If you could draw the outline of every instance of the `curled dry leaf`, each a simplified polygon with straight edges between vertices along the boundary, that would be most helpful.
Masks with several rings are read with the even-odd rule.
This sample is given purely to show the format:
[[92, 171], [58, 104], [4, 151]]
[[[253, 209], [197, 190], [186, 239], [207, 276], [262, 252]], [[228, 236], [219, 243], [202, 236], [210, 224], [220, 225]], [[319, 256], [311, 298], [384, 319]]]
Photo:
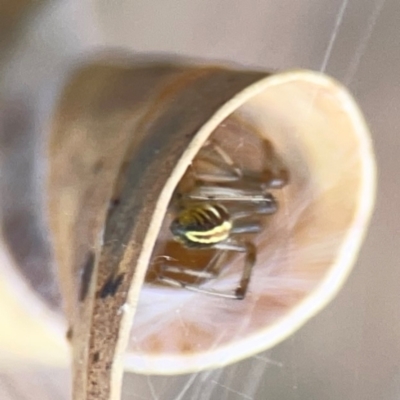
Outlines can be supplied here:
[[[55, 116], [49, 144], [48, 217], [59, 272], [58, 276], [73, 349], [75, 399], [119, 399], [123, 368], [142, 373], [175, 374], [222, 366], [255, 354], [283, 340], [319, 311], [338, 291], [350, 271], [365, 233], [372, 209], [375, 186], [375, 166], [368, 130], [356, 103], [341, 85], [325, 76], [307, 71], [293, 71], [268, 76], [263, 73], [154, 64], [140, 67], [90, 66], [78, 72], [66, 87]], [[200, 162], [203, 146], [212, 137], [241, 167], [259, 169], [266, 161], [268, 170], [288, 171], [289, 182], [283, 189], [271, 190], [279, 205], [278, 211], [265, 218], [263, 231], [251, 237], [257, 248], [257, 258], [245, 300], [235, 300], [206, 295], [157, 283], [157, 264], [177, 256], [169, 229], [173, 208], [170, 202], [175, 190], [184, 193], [190, 166]], [[210, 289], [225, 290], [234, 287], [240, 277], [243, 258], [230, 255], [218, 278], [203, 283]], [[199, 268], [204, 264], [202, 257], [180, 247], [178, 254], [187, 254]], [[266, 144], [268, 157], [259, 151]], [[50, 354], [56, 347], [48, 346], [44, 351]]]
[[[336, 82], [324, 76], [304, 71], [295, 71], [272, 76], [252, 86], [234, 100], [234, 112], [217, 127], [212, 137], [229, 148], [236, 162], [242, 165], [259, 158], [261, 145], [253, 135], [258, 135], [268, 140], [290, 174], [290, 183], [282, 189], [273, 191], [280, 205], [278, 212], [268, 217], [267, 226], [255, 239], [258, 251], [258, 260], [253, 272], [249, 292], [245, 299], [239, 302], [151, 284], [154, 273], [143, 287], [132, 330], [127, 358], [127, 368], [145, 373], [173, 374], [197, 371], [206, 368], [217, 368], [260, 352], [283, 340], [297, 329], [329, 302], [341, 287], [355, 261], [372, 209], [375, 187], [375, 165], [368, 130], [358, 108], [346, 90]], [[221, 289], [234, 288], [241, 274], [243, 259], [234, 258], [224, 269], [219, 278], [205, 284], [208, 288]], [[181, 250], [174, 250], [168, 231], [170, 219], [166, 218], [162, 232], [165, 236], [159, 240], [153, 256], [157, 264], [164, 255], [178, 260]]]

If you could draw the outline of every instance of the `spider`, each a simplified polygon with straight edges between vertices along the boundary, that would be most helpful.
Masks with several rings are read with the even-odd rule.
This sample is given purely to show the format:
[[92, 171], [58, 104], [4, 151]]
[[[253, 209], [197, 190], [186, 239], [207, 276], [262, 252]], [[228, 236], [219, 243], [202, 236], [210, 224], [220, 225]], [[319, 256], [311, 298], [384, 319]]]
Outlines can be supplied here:
[[[213, 249], [217, 250], [207, 266], [201, 271], [191, 269], [183, 266], [163, 265], [161, 269], [162, 273], [158, 279], [169, 285], [216, 296], [239, 300], [245, 298], [249, 285], [253, 267], [256, 263], [257, 251], [254, 243], [239, 236], [258, 233], [262, 230], [261, 216], [272, 214], [277, 211], [277, 202], [273, 196], [268, 190], [281, 188], [285, 186], [288, 180], [287, 173], [283, 168], [278, 171], [265, 170], [260, 172], [242, 169], [237, 166], [229, 155], [216, 143], [210, 140], [202, 147], [210, 150], [202, 157], [202, 161], [207, 163], [220, 170], [224, 174], [206, 173], [195, 173], [195, 184], [193, 189], [184, 194], [178, 193], [177, 198], [177, 214], [170, 225], [170, 229], [174, 239], [187, 249]], [[237, 288], [232, 292], [228, 293], [205, 288], [196, 284], [190, 284], [183, 281], [165, 276], [164, 272], [178, 273], [206, 280], [217, 278], [224, 261], [224, 257], [227, 252], [237, 252], [245, 254], [243, 271]]]

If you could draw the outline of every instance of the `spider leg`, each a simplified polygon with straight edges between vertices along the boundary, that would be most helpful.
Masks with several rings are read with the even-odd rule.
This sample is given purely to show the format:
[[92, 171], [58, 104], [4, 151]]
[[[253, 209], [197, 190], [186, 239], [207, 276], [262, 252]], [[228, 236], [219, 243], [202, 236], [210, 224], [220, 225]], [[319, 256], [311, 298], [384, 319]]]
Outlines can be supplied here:
[[[215, 253], [215, 254], [207, 266], [204, 270], [194, 270], [181, 266], [165, 265], [161, 267], [162, 274], [158, 278], [158, 280], [171, 286], [183, 288], [193, 291], [198, 292], [212, 294], [217, 294], [213, 291], [200, 288], [197, 284], [190, 284], [177, 279], [171, 278], [164, 275], [164, 271], [165, 272], [179, 273], [184, 275], [196, 277], [199, 279], [204, 279], [208, 280], [216, 278], [218, 275], [221, 265], [223, 265], [225, 257], [227, 253], [225, 251], [221, 251]], [[225, 297], [233, 298], [231, 294], [228, 296], [222, 296]]]
[[196, 174], [197, 179], [207, 182], [221, 183], [228, 182], [234, 182], [239, 180], [246, 182], [250, 185], [260, 187], [264, 190], [273, 188], [278, 189], [284, 187], [289, 181], [288, 172], [279, 156], [274, 151], [271, 145], [268, 141], [263, 141], [264, 152], [266, 156], [264, 162], [264, 168], [259, 172], [243, 169], [236, 165], [231, 157], [214, 140], [209, 139], [203, 147], [210, 147], [215, 154], [219, 156], [219, 161], [211, 157], [208, 152], [201, 156], [202, 160], [208, 162], [222, 170], [226, 170], [232, 174], [231, 176], [220, 176], [212, 174]]
[[235, 297], [238, 299], [244, 299], [249, 285], [253, 267], [254, 267], [256, 260], [256, 256], [257, 254], [255, 246], [250, 242], [245, 242], [244, 245], [246, 248], [246, 252], [245, 263], [242, 275], [238, 286], [235, 292]]
[[225, 187], [214, 185], [203, 185], [197, 187], [191, 192], [184, 195], [184, 198], [197, 201], [201, 200], [206, 201], [211, 201], [209, 200], [218, 201], [252, 202], [263, 201], [265, 198], [265, 194], [260, 190], [249, 190], [230, 187]]
[[202, 162], [205, 162], [214, 166], [219, 170], [228, 172], [231, 175], [221, 175], [215, 174], [197, 173], [195, 172], [196, 179], [205, 182], [212, 182], [217, 183], [232, 182], [237, 181], [241, 178], [242, 174], [242, 170], [237, 166], [229, 155], [214, 141], [210, 139], [204, 146], [204, 148], [210, 147], [212, 151], [218, 158], [214, 157], [208, 152], [203, 152], [201, 156]]
[[[201, 173], [194, 172], [195, 179], [203, 183], [208, 182], [218, 183], [222, 184], [227, 183], [238, 182], [256, 190], [265, 191], [269, 189], [279, 189], [285, 186], [289, 180], [289, 173], [282, 160], [274, 150], [270, 142], [264, 139], [262, 146], [265, 155], [263, 168], [259, 171], [255, 171], [244, 169], [236, 164], [231, 157], [215, 140], [209, 139], [205, 144], [201, 153], [200, 160], [213, 166], [220, 170], [229, 173], [227, 175], [212, 173]], [[206, 151], [207, 147], [210, 150]]]
[[236, 299], [240, 300], [244, 298], [246, 294], [250, 280], [252, 269], [256, 260], [256, 250], [254, 245], [249, 242], [242, 243], [234, 240], [231, 240], [227, 242], [221, 242], [213, 247], [222, 251], [216, 254], [217, 259], [214, 266], [214, 270], [217, 271], [219, 266], [222, 264], [223, 257], [227, 251], [245, 252], [246, 253], [244, 266], [242, 275], [240, 279], [239, 284], [234, 293], [228, 293], [210, 289], [203, 288], [193, 284], [188, 284], [178, 280], [165, 277], [164, 276], [159, 278], [162, 282], [166, 283], [172, 286], [184, 288], [191, 291], [215, 296], [223, 298]]
[[203, 185], [199, 186], [189, 193], [184, 195], [183, 197], [191, 200], [202, 201], [227, 201], [250, 202], [259, 202], [265, 200], [265, 195], [259, 190], [248, 190], [236, 188], [228, 187], [223, 187], [215, 185]]
[[[211, 147], [214, 151], [216, 153], [221, 157], [224, 162], [235, 169], [237, 169], [237, 168], [231, 157], [214, 141], [214, 140], [210, 139], [206, 142], [205, 147]], [[240, 175], [240, 172], [237, 174]]]
[[252, 233], [252, 234], [261, 232], [263, 228], [262, 224], [258, 221], [254, 220], [255, 221], [247, 221], [243, 223], [238, 223], [234, 224], [231, 230], [231, 234], [247, 234]]
[[222, 170], [225, 169], [232, 175], [224, 175], [209, 173], [210, 174], [194, 172], [196, 180], [203, 182], [222, 183], [238, 182], [239, 181], [250, 188], [265, 190], [270, 189], [279, 189], [284, 187], [288, 182], [288, 175], [286, 170], [278, 171], [278, 174], [274, 174], [271, 170], [265, 170], [258, 172], [242, 169], [238, 167], [227, 168], [231, 166], [229, 166], [218, 163], [214, 160], [209, 159], [203, 156], [202, 160], [214, 165]]
[[253, 217], [256, 215], [268, 215], [272, 214], [276, 212], [278, 208], [277, 202], [273, 195], [268, 193], [269, 194], [264, 195], [263, 199], [257, 202], [249, 202], [246, 204], [234, 205], [230, 205], [229, 210], [232, 220], [235, 221], [246, 218]]
[[[242, 218], [255, 214], [271, 214], [277, 211], [277, 203], [273, 195], [269, 193], [263, 193], [258, 190], [246, 190], [235, 188], [215, 186], [208, 185], [210, 186], [200, 186], [196, 188], [191, 192], [183, 196], [183, 199], [199, 201], [232, 202], [242, 203], [239, 206], [230, 208], [233, 219]], [[243, 203], [247, 203], [250, 206], [247, 208], [243, 206]]]
[[248, 287], [250, 280], [253, 267], [256, 261], [256, 249], [254, 245], [250, 242], [244, 242], [244, 243], [233, 240], [227, 242], [222, 242], [215, 247], [223, 250], [228, 250], [242, 252], [246, 252], [244, 266], [241, 278], [232, 298], [240, 300], [244, 298], [247, 292]]
[[212, 279], [218, 276], [218, 271], [219, 267], [223, 260], [224, 252], [216, 252], [206, 267], [202, 270], [195, 270], [181, 266], [171, 265], [165, 264], [161, 266], [162, 275], [159, 276], [159, 280], [166, 282], [168, 280], [174, 280], [164, 276], [164, 273], [177, 273], [185, 275], [190, 276], [196, 277], [200, 279]]

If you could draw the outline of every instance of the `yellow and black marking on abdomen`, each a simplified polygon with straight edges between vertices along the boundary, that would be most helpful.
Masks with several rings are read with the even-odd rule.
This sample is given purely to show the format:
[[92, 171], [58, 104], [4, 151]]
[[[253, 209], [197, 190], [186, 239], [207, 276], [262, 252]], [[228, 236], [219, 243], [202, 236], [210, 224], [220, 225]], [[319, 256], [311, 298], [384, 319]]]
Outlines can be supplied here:
[[176, 240], [188, 247], [206, 248], [212, 246], [225, 240], [229, 237], [232, 227], [232, 222], [228, 210], [220, 204], [208, 203], [203, 204], [197, 204], [183, 209], [171, 224], [170, 228]]

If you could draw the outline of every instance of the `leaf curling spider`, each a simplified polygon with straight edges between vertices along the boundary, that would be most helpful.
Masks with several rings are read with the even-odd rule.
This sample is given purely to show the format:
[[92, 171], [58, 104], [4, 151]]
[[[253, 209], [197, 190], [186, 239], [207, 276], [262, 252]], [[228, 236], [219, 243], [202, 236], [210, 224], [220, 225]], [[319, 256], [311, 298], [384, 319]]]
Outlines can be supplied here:
[[[277, 203], [274, 197], [268, 190], [282, 188], [287, 184], [288, 178], [287, 172], [283, 167], [277, 171], [265, 170], [257, 172], [240, 168], [236, 165], [228, 154], [217, 144], [210, 139], [203, 148], [210, 148], [211, 152], [205, 154], [202, 161], [207, 163], [226, 173], [221, 175], [217, 174], [195, 173], [195, 184], [192, 190], [184, 194], [178, 193], [175, 198], [178, 208], [178, 212], [169, 227], [174, 239], [187, 249], [213, 249], [218, 250], [204, 269], [199, 271], [183, 266], [163, 265], [158, 279], [171, 286], [183, 288], [197, 292], [227, 298], [240, 300], [245, 298], [248, 289], [253, 268], [256, 262], [257, 252], [255, 245], [250, 240], [242, 240], [235, 235], [257, 234], [262, 231], [263, 226], [260, 220], [261, 216], [273, 214], [277, 211]], [[233, 293], [228, 293], [205, 288], [195, 284], [190, 284], [183, 281], [165, 276], [163, 272], [178, 273], [204, 280], [208, 280], [218, 277], [220, 271], [223, 266], [224, 257], [228, 251], [234, 252], [245, 253], [245, 257], [243, 271], [236, 289]]]

